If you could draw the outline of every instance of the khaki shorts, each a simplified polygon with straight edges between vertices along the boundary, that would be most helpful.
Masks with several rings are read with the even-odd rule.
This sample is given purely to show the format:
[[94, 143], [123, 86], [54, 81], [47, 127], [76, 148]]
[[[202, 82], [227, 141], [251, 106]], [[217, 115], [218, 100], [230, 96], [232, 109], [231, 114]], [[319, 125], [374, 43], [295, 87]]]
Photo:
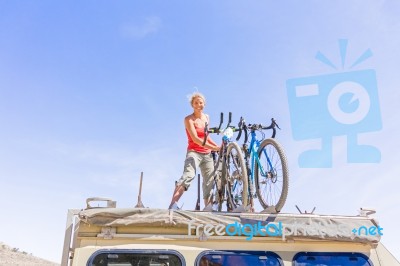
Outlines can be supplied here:
[[203, 194], [203, 199], [209, 199], [210, 195], [213, 186], [213, 182], [214, 162], [211, 153], [205, 154], [200, 153], [193, 151], [188, 151], [186, 156], [183, 173], [182, 177], [177, 181], [176, 185], [182, 185], [187, 191], [190, 185], [190, 184], [196, 176], [196, 171], [197, 167], [200, 168], [201, 173], [203, 178], [202, 186]]

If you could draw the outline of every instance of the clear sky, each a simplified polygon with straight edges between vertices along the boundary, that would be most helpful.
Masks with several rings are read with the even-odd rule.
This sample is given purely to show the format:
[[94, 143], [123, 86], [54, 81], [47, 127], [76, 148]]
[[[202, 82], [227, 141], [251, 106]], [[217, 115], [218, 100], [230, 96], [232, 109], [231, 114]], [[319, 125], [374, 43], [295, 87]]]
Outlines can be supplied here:
[[[0, 1], [0, 201], [2, 205], [0, 240], [23, 251], [57, 262], [61, 259], [67, 208], [85, 208], [85, 199], [94, 196], [111, 197], [120, 208], [136, 206], [140, 172], [144, 172], [142, 202], [148, 207], [167, 208], [176, 178], [181, 176], [186, 147], [183, 118], [192, 111], [186, 96], [197, 89], [207, 97], [206, 111], [216, 125], [219, 113], [232, 111], [234, 120], [243, 115], [248, 122], [267, 123], [273, 116], [282, 128], [276, 137], [284, 147], [289, 161], [290, 187], [288, 198], [282, 212], [297, 213], [296, 206], [309, 211], [316, 207], [315, 213], [357, 215], [359, 207], [374, 207], [384, 234], [381, 240], [396, 257], [400, 258], [398, 221], [400, 217], [399, 138], [400, 127], [398, 115], [400, 99], [398, 65], [400, 61], [400, 2], [380, 0], [296, 1], [165, 1], [161, 0], [137, 1]], [[377, 94], [373, 96], [379, 107], [375, 121], [380, 121], [382, 127], [357, 135], [359, 142], [375, 146], [381, 153], [380, 161], [372, 163], [351, 163], [347, 161], [346, 131], [332, 140], [332, 166], [324, 168], [314, 167], [304, 168], [299, 162], [299, 154], [318, 145], [318, 139], [295, 139], [295, 132], [303, 130], [292, 123], [296, 113], [290, 109], [287, 80], [298, 78], [333, 75], [371, 69], [375, 75]], [[182, 197], [183, 209], [191, 209], [195, 207], [196, 192], [195, 185]], [[350, 65], [369, 48], [372, 56], [350, 69]], [[331, 61], [335, 69], [315, 58], [318, 51]], [[339, 52], [340, 40], [347, 40], [345, 57]], [[345, 130], [360, 130], [356, 125]], [[317, 108], [311, 113], [323, 112]]]

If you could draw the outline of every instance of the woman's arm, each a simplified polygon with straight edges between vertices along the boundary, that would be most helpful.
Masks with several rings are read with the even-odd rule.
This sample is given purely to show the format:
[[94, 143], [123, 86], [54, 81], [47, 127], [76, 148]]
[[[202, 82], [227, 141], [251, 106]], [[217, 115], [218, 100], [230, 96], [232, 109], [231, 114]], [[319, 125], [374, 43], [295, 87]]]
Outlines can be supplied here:
[[[218, 144], [212, 140], [210, 136], [208, 136], [207, 141], [209, 144], [215, 147], [219, 147], [218, 148], [217, 150], [215, 148], [214, 151], [220, 151], [219, 150], [220, 148]], [[207, 121], [208, 124], [210, 124], [209, 120], [210, 121], [208, 114], [205, 114]]]
[[[184, 121], [185, 125], [185, 127], [194, 143], [195, 143], [201, 146], [203, 145], [203, 139], [199, 138], [197, 135], [197, 134], [196, 130], [194, 126], [194, 122], [190, 117], [186, 117]], [[205, 147], [214, 151], [218, 151], [219, 150], [219, 146], [209, 137], [208, 136], [207, 141], [204, 146]]]

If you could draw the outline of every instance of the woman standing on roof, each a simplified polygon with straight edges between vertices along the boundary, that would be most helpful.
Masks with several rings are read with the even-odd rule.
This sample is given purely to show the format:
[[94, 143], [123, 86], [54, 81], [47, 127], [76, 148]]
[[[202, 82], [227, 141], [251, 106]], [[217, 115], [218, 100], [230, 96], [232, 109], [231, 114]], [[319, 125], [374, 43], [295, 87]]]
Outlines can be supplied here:
[[188, 145], [184, 167], [183, 174], [180, 179], [176, 182], [175, 190], [174, 190], [169, 209], [178, 209], [177, 203], [183, 194], [189, 187], [196, 175], [196, 167], [200, 168], [203, 179], [202, 187], [203, 191], [203, 197], [205, 206], [211, 203], [210, 200], [211, 199], [210, 195], [213, 185], [212, 178], [212, 174], [214, 170], [214, 163], [211, 155], [211, 151], [219, 151], [219, 146], [208, 136], [207, 141], [203, 147], [205, 122], [209, 124], [209, 116], [203, 112], [206, 103], [205, 98], [201, 93], [195, 92], [190, 96], [189, 100], [194, 112], [185, 117], [184, 122], [188, 141]]

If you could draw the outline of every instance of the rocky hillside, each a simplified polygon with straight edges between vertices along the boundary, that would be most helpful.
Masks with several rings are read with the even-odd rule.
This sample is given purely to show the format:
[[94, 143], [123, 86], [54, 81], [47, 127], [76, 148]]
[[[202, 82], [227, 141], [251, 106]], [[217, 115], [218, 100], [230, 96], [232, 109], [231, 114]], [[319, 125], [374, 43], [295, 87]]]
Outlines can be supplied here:
[[36, 257], [31, 254], [26, 253], [28, 252], [21, 251], [20, 252], [18, 248], [13, 248], [1, 242], [0, 243], [0, 266], [9, 266], [13, 265], [24, 266], [57, 266], [61, 265], [53, 262], [52, 262], [39, 258]]

